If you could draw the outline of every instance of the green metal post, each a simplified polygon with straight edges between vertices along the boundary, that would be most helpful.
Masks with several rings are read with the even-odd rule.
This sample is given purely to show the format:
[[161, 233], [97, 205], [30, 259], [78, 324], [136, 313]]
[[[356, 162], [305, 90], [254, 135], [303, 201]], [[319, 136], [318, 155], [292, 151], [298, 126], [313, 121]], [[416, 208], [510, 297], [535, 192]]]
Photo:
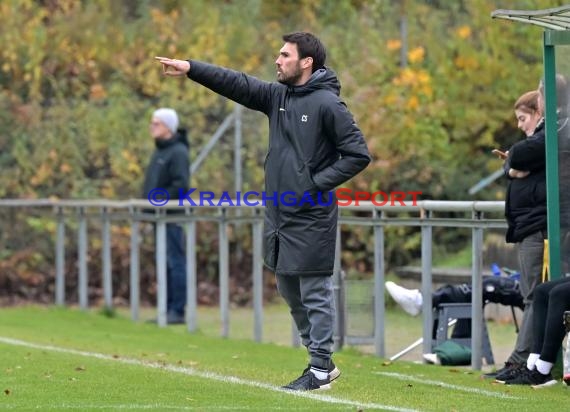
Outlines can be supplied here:
[[544, 78], [545, 100], [546, 156], [546, 175], [547, 197], [547, 223], [549, 242], [549, 271], [550, 279], [558, 279], [561, 275], [560, 233], [559, 192], [558, 159], [558, 147], [556, 101], [556, 79], [555, 48], [550, 42], [550, 35], [549, 31], [545, 31], [544, 36]]

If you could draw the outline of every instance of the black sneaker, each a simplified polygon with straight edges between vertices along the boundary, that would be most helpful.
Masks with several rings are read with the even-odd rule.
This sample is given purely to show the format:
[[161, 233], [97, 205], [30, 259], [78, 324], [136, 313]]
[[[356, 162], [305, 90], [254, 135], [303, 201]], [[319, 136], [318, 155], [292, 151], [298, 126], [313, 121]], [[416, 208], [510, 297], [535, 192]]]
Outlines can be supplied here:
[[316, 378], [314, 374], [309, 370], [298, 378], [287, 385], [282, 387], [282, 389], [298, 391], [325, 390], [331, 388], [330, 381], [328, 376], [324, 379], [320, 380]]
[[527, 364], [513, 364], [512, 368], [507, 369], [503, 372], [499, 373], [495, 378], [495, 381], [499, 383], [505, 383], [505, 381], [511, 380], [517, 376], [521, 373], [521, 371], [527, 370], [526, 365]]
[[509, 385], [527, 385], [531, 386], [535, 388], [545, 387], [554, 385], [558, 382], [552, 377], [551, 372], [546, 375], [540, 373], [537, 369], [531, 370], [525, 367], [526, 368], [521, 369], [518, 375], [512, 379], [505, 381], [504, 384]]
[[481, 375], [485, 378], [490, 378], [497, 379], [497, 377], [514, 368], [519, 366], [520, 365], [510, 362], [507, 361], [502, 368], [499, 369], [493, 372], [491, 372]]
[[[341, 372], [336, 366], [332, 360], [330, 360], [328, 371], [330, 383], [331, 382], [335, 380], [341, 375]], [[308, 373], [311, 367], [310, 363], [304, 370], [302, 374], [304, 375], [304, 374]]]
[[332, 360], [331, 359], [328, 370], [329, 378], [330, 382], [331, 382], [338, 378], [341, 374], [340, 370], [338, 369]]

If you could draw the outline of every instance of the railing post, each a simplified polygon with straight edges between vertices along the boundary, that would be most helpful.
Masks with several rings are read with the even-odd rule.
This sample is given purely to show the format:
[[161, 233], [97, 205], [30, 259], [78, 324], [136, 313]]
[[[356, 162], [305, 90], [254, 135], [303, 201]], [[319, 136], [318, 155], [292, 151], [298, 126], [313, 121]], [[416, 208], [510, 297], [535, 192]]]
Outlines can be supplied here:
[[87, 221], [84, 207], [80, 207], [78, 211], [78, 272], [79, 270], [78, 289], [79, 305], [81, 309], [86, 310], [88, 307], [88, 283], [87, 260], [88, 247], [87, 232]]
[[139, 318], [140, 296], [140, 261], [139, 257], [140, 247], [139, 243], [140, 241], [139, 222], [136, 209], [130, 209], [130, 231], [131, 229], [130, 238], [130, 300], [131, 316], [132, 320], [137, 321]]
[[333, 299], [335, 299], [335, 321], [333, 338], [334, 346], [333, 351], [340, 351], [343, 347], [346, 334], [345, 319], [346, 321], [346, 306], [344, 298], [343, 282], [344, 282], [341, 264], [341, 226], [338, 217], [340, 217], [340, 210], [339, 208], [337, 218], [336, 238], [335, 247], [335, 256], [333, 268]]
[[236, 193], [241, 191], [242, 187], [242, 158], [241, 154], [242, 138], [242, 113], [243, 109], [242, 106], [236, 103], [234, 110], [234, 157], [235, 155], [234, 164], [234, 176], [235, 180], [234, 184]]
[[163, 327], [167, 325], [167, 245], [166, 224], [164, 215], [162, 210], [159, 209], [155, 211], [157, 217], [156, 226], [156, 248], [155, 257], [156, 261], [157, 279], [157, 323], [159, 327]]
[[55, 301], [56, 305], [65, 305], [65, 225], [63, 209], [60, 207], [56, 207], [56, 217], [57, 221], [56, 238], [56, 265], [55, 288]]
[[[482, 331], [484, 326], [483, 321], [483, 309], [482, 304], [483, 300], [482, 291], [482, 259], [483, 237], [483, 228], [479, 226], [472, 227], [472, 302], [471, 309], [472, 313], [471, 334], [472, 349], [471, 358], [471, 364], [473, 369], [480, 370], [482, 366]], [[483, 212], [474, 211], [472, 217], [476, 226], [483, 217]]]
[[103, 274], [103, 284], [104, 304], [107, 309], [111, 309], [113, 307], [112, 296], [113, 292], [112, 291], [111, 254], [111, 225], [110, 218], [107, 207], [102, 207], [102, 252]]
[[421, 258], [422, 268], [421, 291], [423, 299], [422, 309], [423, 317], [423, 353], [432, 353], [432, 333], [433, 323], [432, 300], [432, 226], [430, 221], [431, 215], [431, 211], [422, 209], [421, 237]]
[[374, 316], [375, 322], [374, 329], [375, 351], [377, 356], [381, 357], [385, 357], [385, 309], [384, 286], [385, 279], [384, 266], [384, 227], [380, 224], [384, 216], [384, 212], [381, 210], [373, 209], [374, 233]]
[[186, 308], [187, 320], [187, 325], [188, 331], [193, 332], [197, 330], [197, 281], [196, 258], [196, 221], [193, 219], [194, 209], [190, 208], [187, 212], [190, 218], [186, 225], [186, 239], [187, 281], [187, 304]]
[[219, 294], [221, 318], [221, 337], [229, 337], [229, 258], [228, 235], [227, 231], [228, 225], [226, 218], [227, 211], [226, 208], [221, 208], [220, 212], [219, 229]]
[[261, 220], [261, 214], [259, 209], [253, 209], [254, 219], [252, 226], [253, 261], [252, 263], [253, 293], [254, 325], [254, 340], [257, 342], [262, 342], [263, 328], [263, 277], [262, 258], [263, 228], [263, 220]]

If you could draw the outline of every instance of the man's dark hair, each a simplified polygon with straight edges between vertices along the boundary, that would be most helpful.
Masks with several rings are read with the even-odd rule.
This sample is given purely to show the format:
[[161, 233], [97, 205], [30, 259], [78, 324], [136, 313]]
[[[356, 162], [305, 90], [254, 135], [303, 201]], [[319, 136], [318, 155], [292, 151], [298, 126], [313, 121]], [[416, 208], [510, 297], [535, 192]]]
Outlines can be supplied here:
[[295, 32], [293, 33], [286, 34], [282, 37], [285, 42], [296, 44], [299, 56], [299, 59], [309, 57], [313, 58], [312, 73], [324, 67], [326, 59], [326, 49], [320, 40], [312, 34], [307, 32]]

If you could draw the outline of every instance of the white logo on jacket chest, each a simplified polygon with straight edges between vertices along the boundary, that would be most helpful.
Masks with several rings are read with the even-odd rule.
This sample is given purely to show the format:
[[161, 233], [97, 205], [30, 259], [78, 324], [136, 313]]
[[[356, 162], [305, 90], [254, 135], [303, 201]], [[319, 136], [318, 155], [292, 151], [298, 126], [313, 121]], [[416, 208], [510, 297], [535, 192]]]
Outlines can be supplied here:
[[301, 117], [301, 121], [303, 122], [307, 122], [308, 120], [308, 115], [304, 114]]

